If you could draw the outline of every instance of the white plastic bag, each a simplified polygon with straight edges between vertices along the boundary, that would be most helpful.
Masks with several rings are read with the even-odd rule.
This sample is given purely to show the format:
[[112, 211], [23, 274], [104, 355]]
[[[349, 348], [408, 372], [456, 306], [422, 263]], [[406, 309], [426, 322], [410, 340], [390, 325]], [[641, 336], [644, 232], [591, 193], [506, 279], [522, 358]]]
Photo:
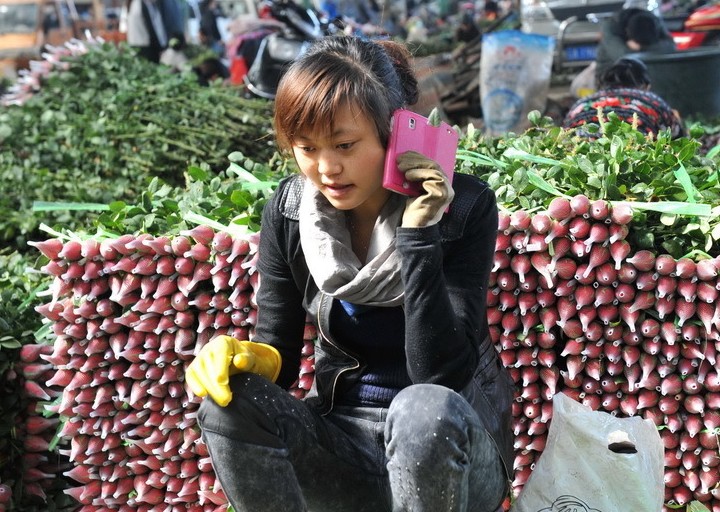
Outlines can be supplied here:
[[597, 87], [595, 78], [596, 66], [596, 62], [593, 61], [577, 75], [572, 81], [570, 85], [570, 91], [573, 96], [577, 98], [582, 98], [596, 92]]
[[483, 38], [481, 52], [480, 79], [480, 94], [485, 130], [488, 135], [501, 135], [510, 131], [518, 133], [528, 128], [527, 114], [534, 109], [544, 113], [546, 107], [553, 59], [554, 38], [537, 34], [528, 34], [514, 30], [487, 33]]
[[594, 411], [559, 392], [553, 398], [553, 414], [548, 433], [547, 443], [533, 471], [510, 512], [659, 512], [663, 509], [664, 489], [664, 448], [656, 426], [650, 421], [639, 417], [619, 418], [601, 411]]

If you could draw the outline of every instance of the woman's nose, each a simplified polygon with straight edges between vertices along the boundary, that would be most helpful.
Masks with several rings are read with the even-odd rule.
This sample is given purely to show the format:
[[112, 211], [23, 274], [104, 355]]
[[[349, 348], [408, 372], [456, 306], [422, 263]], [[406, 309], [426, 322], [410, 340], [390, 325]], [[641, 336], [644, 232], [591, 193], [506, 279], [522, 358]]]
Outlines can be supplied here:
[[331, 175], [339, 173], [342, 169], [342, 167], [339, 160], [332, 155], [321, 155], [318, 161], [318, 173], [325, 175]]

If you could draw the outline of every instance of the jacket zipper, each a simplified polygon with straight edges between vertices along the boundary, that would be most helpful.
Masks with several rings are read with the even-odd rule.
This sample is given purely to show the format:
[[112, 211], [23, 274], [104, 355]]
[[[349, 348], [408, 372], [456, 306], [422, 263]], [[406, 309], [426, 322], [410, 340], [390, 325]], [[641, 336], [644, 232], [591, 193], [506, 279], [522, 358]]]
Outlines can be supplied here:
[[338, 350], [344, 353], [354, 361], [354, 365], [340, 370], [335, 375], [330, 391], [330, 408], [322, 415], [326, 415], [330, 413], [334, 407], [335, 392], [337, 383], [341, 375], [345, 372], [354, 370], [360, 367], [360, 364], [358, 360], [339, 347], [332, 339], [324, 327], [326, 319], [329, 317], [329, 308], [330, 306], [327, 299], [332, 300], [326, 294], [321, 292], [320, 303], [318, 309], [318, 326], [321, 336], [331, 345]]

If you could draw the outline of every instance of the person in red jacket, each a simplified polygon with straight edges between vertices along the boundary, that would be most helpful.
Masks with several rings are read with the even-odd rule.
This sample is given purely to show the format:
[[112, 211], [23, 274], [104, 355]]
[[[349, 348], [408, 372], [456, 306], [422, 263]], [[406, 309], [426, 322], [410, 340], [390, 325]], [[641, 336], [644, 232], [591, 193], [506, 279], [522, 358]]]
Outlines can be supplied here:
[[[401, 153], [397, 162], [407, 179], [421, 183], [421, 195], [410, 198], [382, 188], [385, 157], [393, 112], [414, 104], [420, 96], [407, 49], [399, 43], [344, 36], [319, 39], [284, 73], [275, 100], [275, 128], [279, 147], [294, 157], [301, 173], [283, 180], [263, 211], [258, 264], [260, 283], [256, 293], [258, 315], [252, 342], [219, 336], [204, 346], [188, 369], [186, 380], [193, 392], [204, 397], [197, 417], [216, 472], [228, 499], [236, 511], [271, 512], [333, 511], [494, 512], [508, 493], [513, 457], [511, 418], [514, 384], [502, 365], [489, 335], [486, 308], [487, 287], [493, 262], [498, 219], [495, 195], [487, 184], [472, 176], [456, 172], [452, 185], [436, 163], [416, 152]], [[313, 390], [301, 401], [285, 391], [298, 379], [307, 318], [317, 329]]]

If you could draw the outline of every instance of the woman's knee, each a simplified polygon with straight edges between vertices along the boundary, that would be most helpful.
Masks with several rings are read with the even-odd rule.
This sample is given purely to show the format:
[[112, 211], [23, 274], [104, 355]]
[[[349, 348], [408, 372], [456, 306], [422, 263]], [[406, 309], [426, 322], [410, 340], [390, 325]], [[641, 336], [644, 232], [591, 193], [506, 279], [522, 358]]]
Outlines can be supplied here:
[[386, 427], [386, 439], [390, 451], [401, 449], [398, 445], [416, 445], [413, 451], [423, 446], [430, 451], [447, 450], [449, 445], [455, 449], [466, 450], [473, 441], [483, 430], [476, 413], [462, 396], [449, 388], [437, 385], [421, 384], [404, 389], [392, 402], [388, 412]]
[[230, 387], [232, 391], [232, 398], [228, 406], [222, 407], [209, 397], [204, 398], [200, 405], [198, 412], [198, 423], [203, 431], [210, 431], [228, 437], [247, 442], [253, 442], [262, 433], [276, 430], [272, 421], [268, 416], [270, 409], [265, 405], [273, 401], [273, 395], [285, 392], [263, 377], [250, 373], [241, 373], [230, 378]]
[[431, 384], [418, 384], [403, 389], [395, 398], [389, 407], [388, 420], [421, 430], [444, 424], [450, 421], [471, 421], [477, 417], [467, 400], [458, 393], [447, 387]]

